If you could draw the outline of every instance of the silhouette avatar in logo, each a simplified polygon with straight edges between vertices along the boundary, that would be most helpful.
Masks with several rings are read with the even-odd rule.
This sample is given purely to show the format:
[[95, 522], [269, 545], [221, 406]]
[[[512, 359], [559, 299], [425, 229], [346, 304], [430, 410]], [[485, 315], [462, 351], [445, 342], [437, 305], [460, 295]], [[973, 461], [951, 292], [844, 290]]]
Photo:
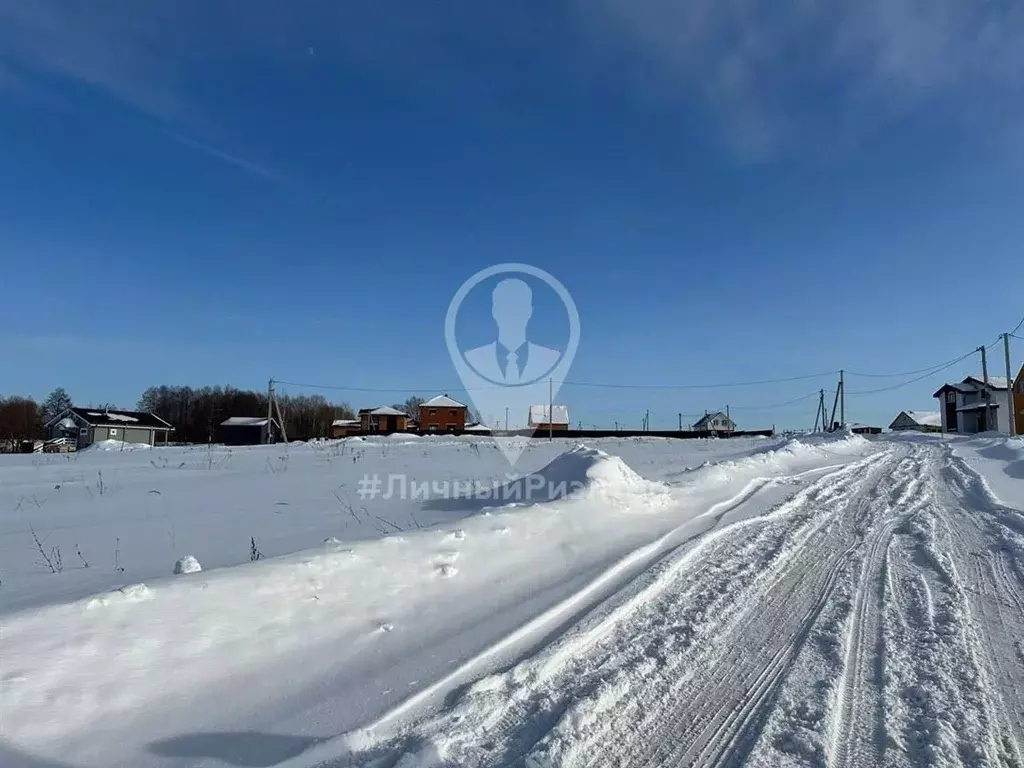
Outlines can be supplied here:
[[554, 368], [562, 356], [561, 352], [532, 343], [527, 340], [527, 328], [533, 312], [531, 288], [524, 280], [509, 278], [498, 283], [492, 292], [492, 315], [498, 327], [498, 341], [464, 352], [464, 358], [475, 371], [492, 382], [512, 386], [529, 383], [539, 379]]

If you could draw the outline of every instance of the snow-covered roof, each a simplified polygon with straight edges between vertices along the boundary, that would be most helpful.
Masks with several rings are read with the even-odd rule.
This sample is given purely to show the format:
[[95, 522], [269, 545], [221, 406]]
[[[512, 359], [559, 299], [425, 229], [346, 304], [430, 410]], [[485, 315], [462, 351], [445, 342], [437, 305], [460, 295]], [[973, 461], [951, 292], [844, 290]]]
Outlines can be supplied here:
[[332, 426], [355, 426], [360, 424], [360, 421], [357, 419], [338, 419], [333, 421]]
[[[988, 384], [989, 388], [999, 390], [1005, 390], [1009, 388], [1009, 382], [1005, 377], [993, 376], [989, 375]], [[981, 374], [965, 377], [964, 383], [970, 382], [980, 385], [984, 384], [984, 380]]]
[[265, 426], [268, 422], [266, 417], [247, 417], [237, 416], [235, 417], [230, 417], [221, 422], [221, 426]]
[[485, 425], [479, 424], [471, 424], [473, 425], [468, 425], [464, 428], [463, 432], [490, 432], [491, 428]]
[[436, 396], [422, 403], [421, 406], [436, 407], [463, 408], [467, 407], [466, 405], [444, 394]]
[[548, 413], [550, 408], [547, 404], [541, 405], [531, 405], [529, 411], [529, 424], [532, 426], [538, 424], [569, 424], [569, 416], [567, 406], [561, 405], [555, 405], [551, 406], [552, 417], [549, 419]]
[[135, 426], [156, 429], [172, 429], [171, 425], [159, 417], [152, 413], [119, 409], [104, 409], [71, 407], [69, 411], [86, 423], [93, 426]]
[[394, 408], [387, 406], [382, 407], [369, 411], [370, 415], [379, 416], [406, 416], [407, 414]]
[[936, 411], [903, 411], [903, 413], [911, 419], [915, 423], [920, 426], [928, 426], [941, 427], [941, 413]]
[[63, 429], [72, 429], [77, 428], [77, 424], [74, 420], [69, 417], [65, 417], [59, 422], [57, 426]]

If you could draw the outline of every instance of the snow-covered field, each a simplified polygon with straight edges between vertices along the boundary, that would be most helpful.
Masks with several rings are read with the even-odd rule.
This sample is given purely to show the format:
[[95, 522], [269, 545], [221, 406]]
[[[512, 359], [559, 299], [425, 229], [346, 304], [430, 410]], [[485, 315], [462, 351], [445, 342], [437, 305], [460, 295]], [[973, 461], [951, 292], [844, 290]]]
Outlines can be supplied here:
[[123, 450], [116, 443], [73, 455], [0, 456], [0, 767], [68, 768], [111, 766], [360, 766], [365, 768], [740, 765], [882, 766], [1024, 765], [1024, 441], [988, 436], [969, 440], [905, 435], [869, 441], [845, 436], [690, 442], [654, 439], [530, 442], [514, 475], [490, 438], [386, 438], [268, 447]]

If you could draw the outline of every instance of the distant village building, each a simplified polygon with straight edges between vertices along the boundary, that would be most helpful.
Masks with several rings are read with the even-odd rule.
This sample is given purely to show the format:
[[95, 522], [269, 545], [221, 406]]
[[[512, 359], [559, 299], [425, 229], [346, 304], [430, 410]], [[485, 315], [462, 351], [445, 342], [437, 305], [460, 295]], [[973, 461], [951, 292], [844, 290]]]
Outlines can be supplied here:
[[385, 406], [372, 409], [360, 409], [359, 416], [361, 432], [365, 434], [388, 434], [407, 431], [409, 418], [407, 414], [389, 406]]
[[217, 442], [227, 445], [259, 445], [267, 443], [268, 437], [269, 423], [267, 417], [234, 416], [226, 419], [218, 425], [217, 434]]
[[561, 405], [552, 405], [549, 412], [549, 404], [529, 406], [528, 424], [530, 428], [536, 431], [567, 431], [569, 426], [569, 414], [567, 406]]
[[717, 411], [712, 413], [707, 413], [700, 419], [692, 425], [692, 431], [708, 431], [716, 433], [730, 433], [736, 431], [736, 425], [727, 414], [721, 411]]
[[461, 433], [466, 426], [468, 406], [444, 394], [436, 396], [419, 405], [419, 431], [424, 432], [438, 432]]
[[77, 451], [96, 442], [115, 440], [126, 443], [155, 445], [167, 443], [169, 434], [173, 429], [170, 424], [152, 413], [117, 409], [71, 407], [49, 421], [46, 426], [50, 440], [73, 441]]
[[902, 411], [893, 421], [889, 427], [892, 431], [908, 431], [931, 432], [937, 433], [942, 431], [942, 414], [937, 411], [914, 411]]
[[1011, 415], [1008, 411], [1007, 391], [1011, 384], [1006, 378], [990, 376], [987, 386], [981, 375], [966, 377], [962, 382], [946, 384], [934, 393], [934, 397], [939, 399], [942, 431], [963, 434], [974, 434], [987, 431], [1009, 432]]
[[335, 419], [332, 424], [332, 437], [336, 439], [360, 434], [361, 430], [361, 423], [359, 419]]
[[847, 424], [848, 427], [853, 434], [862, 435], [876, 435], [881, 434], [882, 430], [880, 427], [872, 426], [854, 422]]

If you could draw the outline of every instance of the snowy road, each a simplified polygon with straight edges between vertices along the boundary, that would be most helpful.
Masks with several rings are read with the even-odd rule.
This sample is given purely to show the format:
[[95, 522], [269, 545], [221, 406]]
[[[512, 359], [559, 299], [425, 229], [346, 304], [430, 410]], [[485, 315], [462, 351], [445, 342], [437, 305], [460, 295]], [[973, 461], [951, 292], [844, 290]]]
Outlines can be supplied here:
[[[538, 464], [535, 477], [583, 482], [583, 496], [473, 512], [440, 526], [372, 540], [328, 543], [324, 548], [174, 579], [167, 578], [4, 616], [0, 654], [0, 765], [31, 768], [254, 766], [289, 768], [576, 768], [690, 766], [813, 766], [823, 768], [1024, 766], [1024, 440], [895, 437], [869, 442], [848, 435], [760, 444], [714, 461], [685, 465], [677, 445], [606, 442], [600, 450], [566, 449]], [[464, 461], [465, 448], [410, 449], [381, 459], [409, 464]], [[337, 482], [336, 466], [312, 456], [299, 478]], [[263, 479], [281, 494], [278, 474]], [[160, 473], [140, 475], [140, 489]], [[613, 453], [631, 450], [629, 465]]]
[[342, 766], [504, 766], [819, 766], [1022, 765], [1024, 730], [1024, 516], [995, 502], [982, 480], [941, 442], [890, 442], [881, 452], [818, 478], [766, 514], [715, 530], [667, 554], [626, 588], [533, 657], [451, 696], [444, 711], [386, 738], [387, 722], [303, 755], [299, 763]]

